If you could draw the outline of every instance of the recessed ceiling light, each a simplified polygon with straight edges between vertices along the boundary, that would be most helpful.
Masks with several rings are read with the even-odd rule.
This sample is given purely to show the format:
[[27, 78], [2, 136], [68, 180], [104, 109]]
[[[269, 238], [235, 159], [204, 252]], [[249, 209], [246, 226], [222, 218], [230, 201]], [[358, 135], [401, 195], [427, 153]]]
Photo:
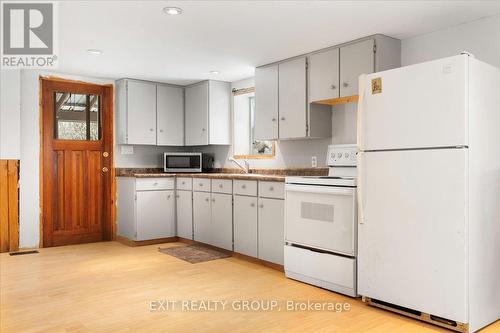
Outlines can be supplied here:
[[220, 74], [220, 72], [215, 70], [213, 70], [208, 73], [212, 74]]
[[182, 13], [182, 9], [178, 7], [166, 7], [164, 8], [163, 9], [164, 13], [165, 13], [169, 15], [178, 15]]
[[102, 50], [96, 49], [87, 49], [87, 51], [89, 54], [96, 55], [100, 55], [104, 52]]

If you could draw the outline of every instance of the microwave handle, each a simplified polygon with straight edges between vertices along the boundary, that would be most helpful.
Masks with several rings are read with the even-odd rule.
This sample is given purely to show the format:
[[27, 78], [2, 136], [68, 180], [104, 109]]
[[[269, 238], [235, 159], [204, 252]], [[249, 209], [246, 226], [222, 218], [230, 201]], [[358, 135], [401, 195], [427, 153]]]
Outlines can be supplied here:
[[308, 193], [323, 194], [346, 195], [353, 195], [355, 192], [355, 188], [336, 187], [330, 186], [315, 186], [307, 185], [289, 184], [285, 184], [285, 192], [295, 192]]

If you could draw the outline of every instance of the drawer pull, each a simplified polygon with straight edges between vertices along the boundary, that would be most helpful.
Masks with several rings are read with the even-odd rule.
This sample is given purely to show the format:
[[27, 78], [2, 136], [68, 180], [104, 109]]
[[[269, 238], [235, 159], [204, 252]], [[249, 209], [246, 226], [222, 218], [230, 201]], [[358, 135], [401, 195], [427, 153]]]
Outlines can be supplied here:
[[215, 198], [212, 198], [212, 202], [215, 202]]
[[255, 204], [253, 203], [252, 202], [250, 206], [252, 207], [255, 207]]
[[199, 183], [199, 186], [203, 186], [203, 183]]
[[269, 189], [270, 191], [274, 191], [274, 187], [271, 186]]
[[171, 195], [169, 195], [168, 194], [167, 199], [170, 199], [171, 197]]
[[181, 184], [184, 185], [185, 185], [185, 181], [182, 181]]
[[223, 185], [221, 184], [219, 184], [219, 188], [223, 188]]
[[205, 198], [205, 201], [208, 202], [209, 200], [209, 198]]
[[259, 208], [264, 208], [264, 206], [265, 205], [261, 204], [260, 203]]
[[158, 184], [158, 182], [154, 182], [153, 185], [153, 186], [157, 186]]
[[246, 185], [243, 185], [241, 186], [243, 190], [244, 189], [246, 188]]

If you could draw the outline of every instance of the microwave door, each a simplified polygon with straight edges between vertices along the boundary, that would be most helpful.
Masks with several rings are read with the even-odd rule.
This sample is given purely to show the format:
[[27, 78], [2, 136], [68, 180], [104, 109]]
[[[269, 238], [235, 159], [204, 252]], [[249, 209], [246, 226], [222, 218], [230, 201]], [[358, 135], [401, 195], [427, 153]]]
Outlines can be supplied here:
[[201, 172], [201, 157], [198, 155], [175, 155], [165, 155], [164, 162], [164, 172]]

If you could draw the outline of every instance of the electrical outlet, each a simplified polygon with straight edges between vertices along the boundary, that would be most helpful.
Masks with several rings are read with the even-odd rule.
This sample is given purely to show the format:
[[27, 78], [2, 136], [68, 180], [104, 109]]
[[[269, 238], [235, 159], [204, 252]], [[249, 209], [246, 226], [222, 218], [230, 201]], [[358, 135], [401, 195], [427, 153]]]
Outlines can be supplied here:
[[311, 163], [312, 167], [317, 167], [317, 158], [316, 156], [312, 156], [311, 159]]

